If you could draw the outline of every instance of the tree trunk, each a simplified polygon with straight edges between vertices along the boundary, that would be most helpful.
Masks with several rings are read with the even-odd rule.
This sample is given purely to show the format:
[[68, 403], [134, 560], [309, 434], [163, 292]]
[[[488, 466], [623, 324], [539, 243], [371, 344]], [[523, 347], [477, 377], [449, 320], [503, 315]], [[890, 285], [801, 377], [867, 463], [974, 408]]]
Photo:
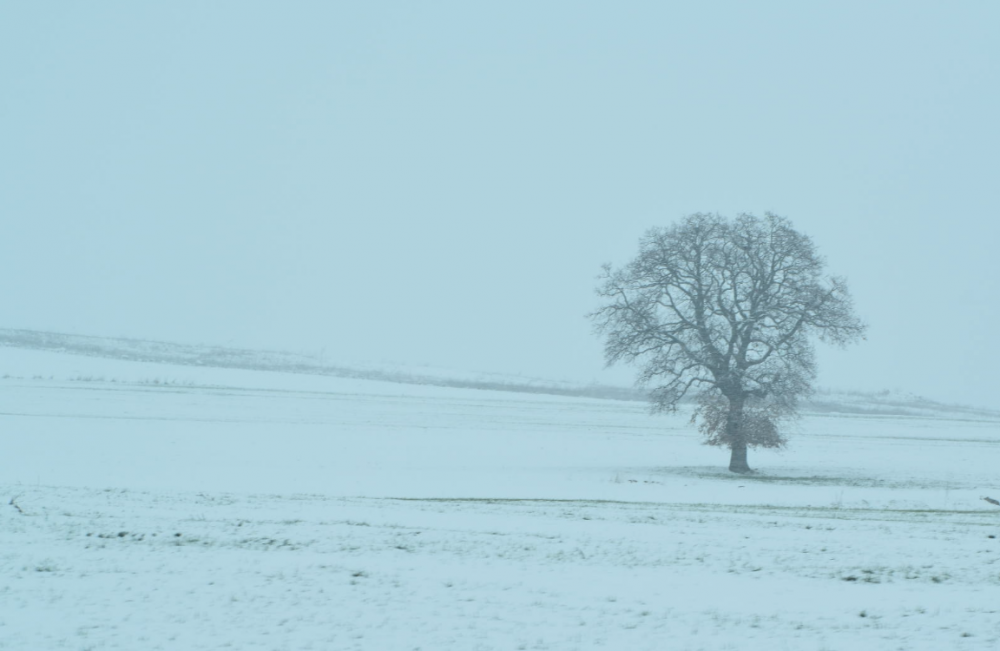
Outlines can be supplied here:
[[731, 472], [743, 474], [751, 473], [752, 471], [748, 465], [747, 458], [747, 447], [745, 443], [741, 442], [734, 442], [731, 446], [731, 458], [729, 468]]
[[743, 418], [743, 411], [746, 396], [738, 393], [729, 397], [730, 405], [727, 426], [727, 432], [731, 450], [731, 459], [729, 468], [731, 472], [743, 474], [752, 472], [747, 463], [747, 447], [742, 428]]

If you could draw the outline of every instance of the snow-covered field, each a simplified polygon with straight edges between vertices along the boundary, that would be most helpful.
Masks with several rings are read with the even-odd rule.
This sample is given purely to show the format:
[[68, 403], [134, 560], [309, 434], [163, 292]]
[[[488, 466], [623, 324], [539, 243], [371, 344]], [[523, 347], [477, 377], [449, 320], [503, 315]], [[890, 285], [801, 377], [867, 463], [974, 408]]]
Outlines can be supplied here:
[[940, 409], [918, 417], [814, 413], [799, 421], [787, 452], [751, 454], [754, 477], [730, 475], [725, 452], [700, 445], [686, 415], [650, 416], [642, 403], [402, 384], [330, 377], [133, 362], [0, 347], [0, 650], [75, 649], [459, 650], [494, 649], [1000, 649], [1000, 510], [980, 497], [1000, 498], [1000, 418], [985, 411]]

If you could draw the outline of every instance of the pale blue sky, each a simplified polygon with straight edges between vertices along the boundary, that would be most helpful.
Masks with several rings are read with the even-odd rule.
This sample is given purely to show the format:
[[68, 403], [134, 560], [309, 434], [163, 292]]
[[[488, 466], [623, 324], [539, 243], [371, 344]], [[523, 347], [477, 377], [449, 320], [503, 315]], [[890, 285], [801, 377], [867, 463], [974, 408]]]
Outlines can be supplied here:
[[864, 389], [899, 388], [946, 400], [1000, 406], [998, 368], [1000, 174], [1000, 3], [982, 2], [517, 2], [337, 3], [333, 2], [5, 3], [0, 6], [0, 294], [4, 326], [327, 352], [329, 359], [397, 361], [585, 380], [627, 382], [629, 371], [604, 371], [600, 344], [583, 315], [595, 307], [594, 279], [602, 262], [625, 263], [645, 230], [693, 212], [777, 212], [813, 236], [833, 272], [847, 276], [870, 331], [868, 341], [845, 351], [822, 350], [820, 385]]

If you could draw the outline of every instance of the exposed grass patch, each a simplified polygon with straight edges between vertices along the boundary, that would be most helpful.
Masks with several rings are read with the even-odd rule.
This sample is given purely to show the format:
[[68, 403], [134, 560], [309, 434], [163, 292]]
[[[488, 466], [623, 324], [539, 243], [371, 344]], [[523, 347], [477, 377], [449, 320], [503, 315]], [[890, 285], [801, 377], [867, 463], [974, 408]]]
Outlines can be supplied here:
[[939, 490], [960, 490], [963, 486], [960, 482], [926, 479], [896, 480], [862, 476], [810, 474], [795, 475], [791, 474], [771, 474], [765, 471], [757, 471], [747, 474], [735, 474], [721, 467], [697, 466], [684, 467], [660, 467], [649, 471], [658, 474], [706, 480], [714, 480], [744, 484], [762, 484], [872, 488], [902, 489], [913, 488]]

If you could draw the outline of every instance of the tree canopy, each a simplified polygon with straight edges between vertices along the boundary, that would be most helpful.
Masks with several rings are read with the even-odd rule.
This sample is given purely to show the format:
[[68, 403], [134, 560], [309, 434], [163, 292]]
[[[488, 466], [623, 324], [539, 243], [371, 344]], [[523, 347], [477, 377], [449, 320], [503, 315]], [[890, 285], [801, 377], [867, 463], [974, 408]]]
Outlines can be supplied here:
[[816, 371], [812, 337], [843, 346], [862, 337], [866, 326], [855, 316], [844, 279], [824, 274], [824, 262], [809, 237], [796, 231], [787, 219], [768, 213], [763, 219], [745, 214], [731, 220], [716, 215], [699, 213], [688, 216], [675, 226], [651, 229], [642, 239], [638, 256], [619, 270], [605, 264], [598, 292], [605, 303], [590, 316], [604, 338], [607, 364], [622, 362], [638, 365], [638, 381], [650, 389], [655, 410], [673, 411], [684, 396], [694, 393], [700, 405], [696, 413], [708, 443], [731, 447], [735, 458], [729, 469], [746, 473], [746, 447], [775, 447], [785, 444], [776, 422], [794, 413], [799, 399], [810, 392]]

